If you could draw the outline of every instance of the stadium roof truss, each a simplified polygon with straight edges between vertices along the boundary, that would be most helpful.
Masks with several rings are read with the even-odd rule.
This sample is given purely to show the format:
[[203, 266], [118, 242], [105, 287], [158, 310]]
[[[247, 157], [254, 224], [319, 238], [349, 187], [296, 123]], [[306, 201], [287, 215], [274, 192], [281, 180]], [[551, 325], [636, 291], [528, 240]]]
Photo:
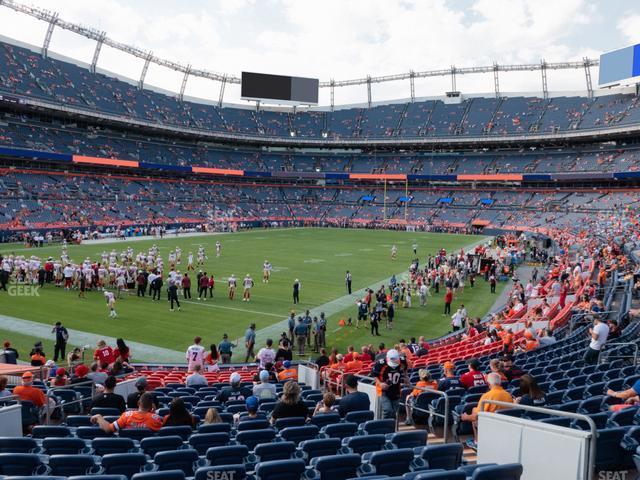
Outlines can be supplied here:
[[[241, 78], [235, 75], [208, 71], [156, 56], [150, 51], [116, 41], [107, 36], [105, 32], [61, 19], [57, 12], [26, 5], [10, 0], [0, 0], [0, 5], [48, 23], [48, 26], [42, 46], [42, 55], [46, 57], [54, 29], [58, 27], [75, 33], [95, 41], [96, 45], [90, 69], [95, 72], [102, 45], [106, 45], [143, 60], [144, 64], [139, 78], [138, 87], [142, 90], [147, 71], [150, 63], [176, 71], [184, 74], [177, 98], [183, 98], [188, 76], [194, 76], [220, 82], [219, 105], [223, 104], [225, 84], [241, 84]], [[366, 86], [368, 106], [372, 104], [371, 84], [409, 80], [411, 101], [415, 100], [415, 78], [422, 78], [451, 76], [452, 92], [456, 93], [456, 79], [457, 75], [482, 74], [493, 74], [496, 98], [500, 96], [499, 81], [499, 74], [510, 72], [528, 72], [540, 71], [543, 96], [548, 97], [547, 80], [547, 70], [557, 70], [584, 69], [587, 93], [590, 98], [593, 94], [590, 67], [599, 65], [599, 60], [584, 57], [581, 61], [548, 63], [542, 59], [540, 63], [505, 65], [495, 63], [489, 66], [469, 67], [457, 67], [453, 65], [448, 68], [436, 70], [418, 71], [382, 76], [369, 76], [347, 80], [337, 80], [321, 81], [319, 87], [330, 89], [330, 105], [333, 110], [335, 88], [362, 85]]]

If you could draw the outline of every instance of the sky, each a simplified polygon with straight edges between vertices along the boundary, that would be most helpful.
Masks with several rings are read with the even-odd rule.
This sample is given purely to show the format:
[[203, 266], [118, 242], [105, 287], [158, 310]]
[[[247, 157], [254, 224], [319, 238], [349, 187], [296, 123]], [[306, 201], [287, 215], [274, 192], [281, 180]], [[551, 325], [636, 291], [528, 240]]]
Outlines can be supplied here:
[[[640, 42], [640, 2], [627, 0], [223, 0], [32, 0], [30, 5], [59, 13], [60, 18], [104, 31], [114, 40], [133, 45], [158, 56], [209, 71], [239, 75], [241, 71], [249, 71], [340, 80], [427, 70], [491, 65], [495, 62], [502, 64], [577, 61], [584, 57], [597, 58], [600, 53]], [[47, 27], [45, 23], [0, 6], [0, 34], [38, 46], [42, 44]], [[58, 27], [53, 34], [50, 51], [90, 63], [96, 43]], [[100, 68], [138, 80], [144, 61], [104, 46], [98, 64]], [[540, 71], [522, 73], [501, 73], [500, 92], [541, 92]], [[584, 70], [548, 72], [549, 91], [585, 91]], [[146, 83], [175, 92], [179, 91], [183, 74], [152, 64], [147, 74]], [[493, 74], [457, 76], [457, 89], [464, 94], [493, 92]], [[409, 81], [372, 84], [372, 101], [384, 101], [409, 97]], [[220, 83], [190, 76], [184, 95], [214, 100], [218, 99]], [[416, 79], [416, 97], [442, 95], [451, 89], [451, 78]], [[365, 85], [335, 89], [336, 105], [366, 102], [367, 94]], [[224, 100], [241, 104], [239, 85], [227, 85]], [[329, 88], [321, 88], [320, 105], [329, 104]], [[597, 83], [597, 67], [592, 72], [595, 87]]]

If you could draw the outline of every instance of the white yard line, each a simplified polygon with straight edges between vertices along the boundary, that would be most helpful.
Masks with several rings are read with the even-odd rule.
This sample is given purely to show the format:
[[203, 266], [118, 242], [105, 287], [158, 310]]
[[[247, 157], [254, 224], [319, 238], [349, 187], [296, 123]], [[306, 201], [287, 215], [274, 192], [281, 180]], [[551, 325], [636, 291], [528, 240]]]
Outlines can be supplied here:
[[276, 317], [277, 318], [282, 318], [282, 315], [245, 309], [239, 308], [220, 305], [207, 301], [203, 301], [181, 300], [181, 303], [191, 304], [206, 307], [213, 308], [217, 308], [250, 313], [260, 315]]

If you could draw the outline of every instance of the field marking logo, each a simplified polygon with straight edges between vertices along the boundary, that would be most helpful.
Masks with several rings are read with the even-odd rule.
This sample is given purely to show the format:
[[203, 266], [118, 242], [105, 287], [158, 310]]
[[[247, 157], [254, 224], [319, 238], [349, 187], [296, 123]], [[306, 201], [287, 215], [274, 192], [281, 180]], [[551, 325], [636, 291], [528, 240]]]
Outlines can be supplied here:
[[302, 263], [316, 264], [325, 262], [325, 260], [323, 259], [307, 259]]
[[338, 257], [346, 257], [354, 255], [352, 253], [344, 252], [342, 253], [338, 253], [333, 256]]
[[362, 248], [360, 249], [359, 250], [359, 251], [364, 252], [371, 252], [374, 250], [370, 248]]
[[18, 284], [12, 284], [7, 286], [7, 292], [9, 296], [16, 297], [40, 297], [38, 285]]

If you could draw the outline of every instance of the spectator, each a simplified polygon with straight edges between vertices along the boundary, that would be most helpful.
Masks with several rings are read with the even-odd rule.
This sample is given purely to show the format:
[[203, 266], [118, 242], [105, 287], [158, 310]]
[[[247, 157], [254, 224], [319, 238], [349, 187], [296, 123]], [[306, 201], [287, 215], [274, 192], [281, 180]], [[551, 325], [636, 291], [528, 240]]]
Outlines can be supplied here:
[[182, 398], [176, 397], [169, 403], [169, 413], [163, 419], [162, 426], [186, 426], [195, 427], [197, 422], [195, 418], [188, 411]]
[[56, 371], [55, 377], [49, 381], [51, 387], [61, 387], [65, 386], [70, 382], [66, 374], [67, 373], [65, 368], [59, 367]]
[[300, 397], [300, 387], [296, 381], [290, 381], [284, 384], [281, 400], [277, 403], [271, 415], [271, 422], [275, 424], [275, 421], [280, 418], [297, 417], [302, 417], [306, 418], [310, 415], [308, 409], [302, 401]]
[[232, 356], [232, 349], [237, 346], [228, 340], [228, 336], [225, 332], [223, 335], [223, 340], [219, 343], [218, 347], [218, 351], [220, 355], [222, 365], [223, 364], [229, 364]]
[[91, 417], [91, 422], [98, 425], [101, 429], [107, 433], [113, 433], [122, 430], [136, 428], [145, 428], [152, 431], [157, 431], [162, 427], [163, 421], [161, 417], [154, 413], [155, 405], [155, 398], [153, 394], [149, 392], [145, 392], [139, 398], [137, 410], [129, 410], [124, 412], [115, 422], [111, 423], [107, 422], [102, 415], [95, 415]]
[[254, 420], [262, 417], [258, 414], [259, 400], [256, 396], [248, 396], [245, 402], [246, 413], [243, 416], [239, 413], [234, 414], [234, 422], [238, 423], [241, 421]]
[[8, 379], [5, 375], [0, 375], [0, 399], [12, 396], [12, 392], [7, 389]]
[[519, 389], [521, 396], [516, 399], [516, 403], [523, 405], [542, 407], [545, 406], [546, 402], [545, 393], [540, 388], [535, 378], [528, 374], [524, 374], [520, 379]]
[[261, 370], [259, 374], [259, 383], [253, 386], [252, 394], [261, 400], [272, 400], [277, 398], [276, 385], [269, 383], [269, 372], [265, 370]]
[[291, 348], [291, 344], [286, 337], [286, 333], [285, 333], [279, 348], [276, 354], [276, 359], [275, 357], [276, 362], [288, 360], [291, 361], [293, 358], [293, 354]]
[[103, 385], [106, 380], [108, 376], [106, 372], [100, 371], [99, 365], [97, 362], [93, 362], [90, 367], [90, 371], [86, 376], [96, 384]]
[[208, 386], [208, 381], [201, 373], [202, 368], [200, 364], [195, 364], [193, 368], [193, 372], [186, 377], [185, 383], [187, 387], [202, 386]]
[[19, 354], [17, 350], [11, 346], [10, 341], [6, 340], [3, 343], [3, 349], [0, 353], [0, 355], [3, 359], [2, 361], [7, 364], [17, 364], [17, 359], [19, 358]]
[[104, 383], [104, 391], [95, 397], [93, 399], [89, 408], [117, 408], [122, 414], [126, 409], [125, 399], [120, 395], [113, 393], [117, 383], [115, 376], [109, 376]]
[[276, 354], [272, 348], [273, 342], [269, 337], [266, 341], [266, 346], [260, 349], [258, 353], [255, 357], [259, 362], [259, 368], [264, 369], [266, 364], [269, 363], [273, 364], [276, 358]]
[[204, 364], [208, 366], [208, 371], [214, 371], [219, 370], [218, 362], [220, 359], [220, 355], [217, 348], [216, 344], [212, 343], [210, 346], [210, 351], [205, 358]]
[[545, 329], [540, 332], [539, 338], [539, 342], [541, 347], [554, 344], [557, 341], [553, 335], [553, 332], [549, 329]]
[[282, 382], [292, 380], [297, 381], [298, 374], [297, 372], [297, 368], [293, 367], [292, 366], [290, 361], [287, 360], [282, 363], [284, 368], [278, 375], [278, 380]]
[[585, 353], [584, 358], [585, 363], [590, 364], [595, 364], [598, 360], [602, 346], [606, 343], [609, 332], [609, 326], [601, 320], [600, 316], [595, 316], [594, 321], [594, 327], [589, 329], [589, 333], [591, 337], [590, 343]]
[[406, 397], [405, 404], [406, 416], [405, 425], [409, 425], [413, 424], [413, 420], [412, 415], [413, 407], [419, 395], [423, 393], [425, 388], [435, 390], [437, 390], [438, 384], [433, 380], [432, 380], [430, 372], [426, 369], [419, 369], [419, 380], [416, 384], [412, 392]]
[[146, 377], [141, 377], [136, 380], [135, 384], [136, 391], [131, 393], [127, 398], [127, 408], [134, 409], [138, 407], [139, 401], [141, 397], [146, 391], [148, 385]]
[[108, 365], [112, 364], [114, 360], [114, 354], [112, 348], [106, 344], [105, 340], [101, 340], [97, 343], [97, 347], [94, 352], [94, 356], [93, 358], [101, 364], [105, 363]]
[[235, 372], [231, 374], [229, 381], [230, 386], [224, 387], [220, 392], [217, 399], [222, 403], [232, 400], [244, 400], [252, 394], [251, 390], [245, 387], [241, 387], [241, 383], [242, 379], [239, 373]]
[[[483, 394], [478, 403], [481, 407], [483, 412], [492, 412], [505, 408], [504, 407], [489, 403], [482, 403], [489, 400], [490, 400], [508, 403], [513, 403], [513, 397], [502, 387], [500, 375], [491, 372], [487, 377], [487, 382], [490, 390]], [[472, 422], [474, 433], [474, 438], [477, 438], [477, 430], [478, 408], [477, 406], [470, 414], [463, 413], [461, 417], [461, 421], [468, 421]], [[477, 449], [477, 445], [476, 441], [470, 439], [467, 443], [468, 448]]]
[[378, 396], [382, 405], [383, 418], [395, 418], [398, 407], [401, 394], [401, 385], [405, 383], [406, 367], [406, 360], [401, 357], [398, 351], [394, 349], [389, 349], [386, 354], [386, 359], [375, 363], [372, 370], [372, 375], [376, 380], [376, 387]]
[[207, 410], [203, 423], [206, 424], [212, 424], [223, 423], [222, 419], [220, 416], [218, 410], [214, 407], [212, 407]]
[[335, 395], [331, 392], [326, 392], [323, 396], [323, 400], [316, 405], [313, 415], [317, 415], [329, 413], [333, 413], [333, 410], [336, 399]]
[[500, 375], [502, 380], [503, 381], [507, 381], [507, 380], [506, 376], [502, 370], [502, 364], [500, 360], [495, 358], [490, 360], [489, 364], [490, 372], [488, 373], [496, 373]]
[[116, 347], [113, 351], [114, 362], [119, 360], [122, 364], [129, 363], [130, 357], [130, 350], [122, 338], [118, 338], [116, 341]]
[[345, 377], [345, 388], [347, 393], [340, 399], [338, 406], [338, 412], [343, 417], [348, 413], [354, 411], [362, 411], [370, 409], [370, 400], [367, 394], [357, 391], [357, 377], [351, 373]]
[[13, 395], [22, 401], [30, 401], [37, 407], [44, 407], [46, 400], [46, 396], [42, 390], [33, 386], [33, 372], [25, 372], [22, 376], [22, 384], [14, 388]]
[[525, 372], [517, 367], [513, 365], [513, 357], [510, 355], [506, 355], [502, 357], [501, 362], [502, 372], [508, 381], [513, 381], [511, 380], [517, 379], [523, 376]]
[[469, 369], [467, 373], [463, 374], [460, 378], [460, 384], [466, 389], [477, 386], [485, 386], [487, 383], [484, 374], [480, 370], [480, 362], [476, 359], [470, 359], [468, 362]]
[[452, 362], [448, 361], [443, 364], [444, 377], [439, 380], [437, 389], [441, 391], [446, 391], [450, 389], [463, 387], [460, 380], [455, 373], [455, 366]]
[[34, 347], [30, 353], [30, 362], [31, 366], [43, 366], [46, 362], [46, 357], [44, 353], [43, 348], [42, 342], [36, 342]]

